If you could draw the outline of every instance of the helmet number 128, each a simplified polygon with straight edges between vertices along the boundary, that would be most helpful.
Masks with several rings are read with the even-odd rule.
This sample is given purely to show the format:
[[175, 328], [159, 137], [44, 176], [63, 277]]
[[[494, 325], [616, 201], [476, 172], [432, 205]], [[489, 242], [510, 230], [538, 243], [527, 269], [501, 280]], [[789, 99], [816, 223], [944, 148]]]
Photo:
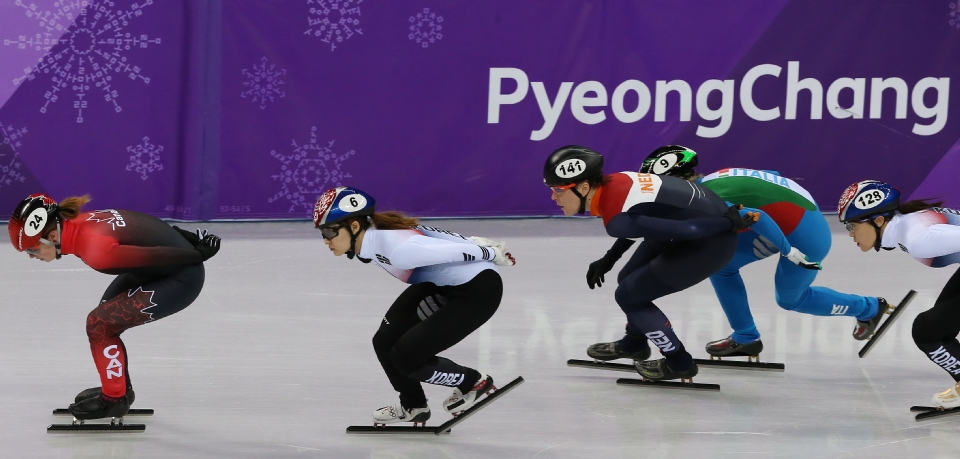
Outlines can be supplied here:
[[860, 194], [857, 198], [857, 207], [861, 209], [868, 209], [874, 207], [882, 202], [885, 196], [878, 190], [873, 190], [868, 192]]

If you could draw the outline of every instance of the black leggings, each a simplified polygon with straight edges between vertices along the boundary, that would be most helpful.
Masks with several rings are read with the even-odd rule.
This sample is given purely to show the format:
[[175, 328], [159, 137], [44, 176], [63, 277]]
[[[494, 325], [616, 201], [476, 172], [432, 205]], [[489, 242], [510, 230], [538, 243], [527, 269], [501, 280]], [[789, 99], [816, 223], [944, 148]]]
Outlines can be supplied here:
[[437, 354], [455, 345], [490, 319], [500, 305], [503, 289], [501, 276], [493, 270], [485, 270], [468, 282], [457, 286], [440, 286], [430, 283], [412, 284], [397, 298], [385, 315], [373, 339], [373, 346], [380, 362], [393, 387], [400, 395], [400, 403], [407, 408], [426, 406], [426, 398], [420, 382], [458, 387], [465, 393], [479, 379], [480, 373], [473, 369], [459, 365]]
[[918, 348], [924, 352], [929, 359], [951, 374], [955, 381], [960, 382], [960, 342], [956, 339], [960, 331], [960, 269], [948, 281], [931, 309], [919, 314], [914, 321], [912, 331], [913, 338]]
[[731, 232], [691, 241], [663, 242], [648, 240], [643, 241], [618, 275], [618, 286], [614, 297], [628, 318], [627, 333], [621, 343], [621, 348], [631, 353], [647, 346], [648, 339], [657, 345], [674, 370], [682, 371], [687, 369], [692, 362], [692, 358], [674, 332], [665, 314], [654, 304], [653, 300], [685, 289], [697, 284], [722, 268], [732, 259], [737, 247], [737, 233]]

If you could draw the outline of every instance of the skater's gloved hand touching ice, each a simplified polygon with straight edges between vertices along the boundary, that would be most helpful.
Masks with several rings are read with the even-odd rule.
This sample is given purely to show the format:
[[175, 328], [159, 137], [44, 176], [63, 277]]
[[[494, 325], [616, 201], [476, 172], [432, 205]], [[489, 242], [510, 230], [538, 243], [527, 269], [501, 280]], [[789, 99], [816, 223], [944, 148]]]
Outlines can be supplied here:
[[220, 249], [221, 243], [221, 239], [213, 234], [209, 234], [204, 231], [205, 236], [193, 247], [200, 252], [202, 259], [204, 262], [216, 255]]
[[814, 270], [822, 270], [822, 266], [820, 262], [814, 262], [808, 261], [807, 256], [797, 249], [798, 248], [793, 247], [785, 256], [792, 262], [803, 268]]
[[733, 223], [733, 231], [738, 231], [746, 229], [759, 220], [760, 215], [756, 212], [746, 212], [741, 215], [740, 209], [743, 209], [743, 205], [735, 204], [729, 207], [726, 217], [730, 219]]
[[507, 249], [506, 243], [502, 241], [495, 241], [481, 237], [469, 237], [468, 240], [469, 240], [478, 246], [490, 248], [496, 254], [492, 261], [499, 266], [511, 266], [516, 264], [516, 260]]

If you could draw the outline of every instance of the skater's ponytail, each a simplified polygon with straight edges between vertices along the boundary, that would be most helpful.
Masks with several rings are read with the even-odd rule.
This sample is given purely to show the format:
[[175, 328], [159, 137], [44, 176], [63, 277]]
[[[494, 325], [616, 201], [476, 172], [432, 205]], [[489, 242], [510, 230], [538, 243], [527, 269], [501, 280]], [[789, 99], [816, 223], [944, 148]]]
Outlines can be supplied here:
[[383, 230], [410, 229], [419, 225], [419, 219], [415, 217], [411, 217], [396, 211], [387, 211], [385, 212], [376, 212], [371, 215], [369, 219], [365, 218], [358, 218], [356, 219], [360, 224], [362, 230], [369, 228], [372, 224], [376, 229]]
[[919, 199], [905, 202], [900, 204], [897, 209], [897, 212], [901, 214], [908, 214], [936, 207], [942, 207], [945, 201], [932, 201], [929, 199]]
[[84, 195], [79, 197], [75, 196], [66, 198], [59, 203], [60, 214], [64, 220], [68, 220], [75, 219], [79, 214], [82, 207], [87, 203], [91, 201], [90, 195]]

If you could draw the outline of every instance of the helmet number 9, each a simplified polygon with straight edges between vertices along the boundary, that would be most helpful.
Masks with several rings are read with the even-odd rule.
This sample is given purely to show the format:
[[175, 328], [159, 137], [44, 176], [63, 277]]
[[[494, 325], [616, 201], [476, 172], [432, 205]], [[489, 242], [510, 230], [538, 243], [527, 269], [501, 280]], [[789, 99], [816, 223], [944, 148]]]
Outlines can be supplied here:
[[664, 174], [668, 172], [677, 164], [678, 160], [678, 156], [672, 153], [662, 157], [657, 160], [652, 169], [652, 172], [657, 175]]
[[870, 190], [859, 194], [855, 200], [855, 206], [860, 209], [869, 209], [877, 206], [882, 203], [886, 196], [881, 190]]
[[339, 204], [340, 209], [345, 212], [355, 212], [361, 210], [367, 206], [367, 201], [362, 195], [358, 194], [352, 194], [343, 198]]

